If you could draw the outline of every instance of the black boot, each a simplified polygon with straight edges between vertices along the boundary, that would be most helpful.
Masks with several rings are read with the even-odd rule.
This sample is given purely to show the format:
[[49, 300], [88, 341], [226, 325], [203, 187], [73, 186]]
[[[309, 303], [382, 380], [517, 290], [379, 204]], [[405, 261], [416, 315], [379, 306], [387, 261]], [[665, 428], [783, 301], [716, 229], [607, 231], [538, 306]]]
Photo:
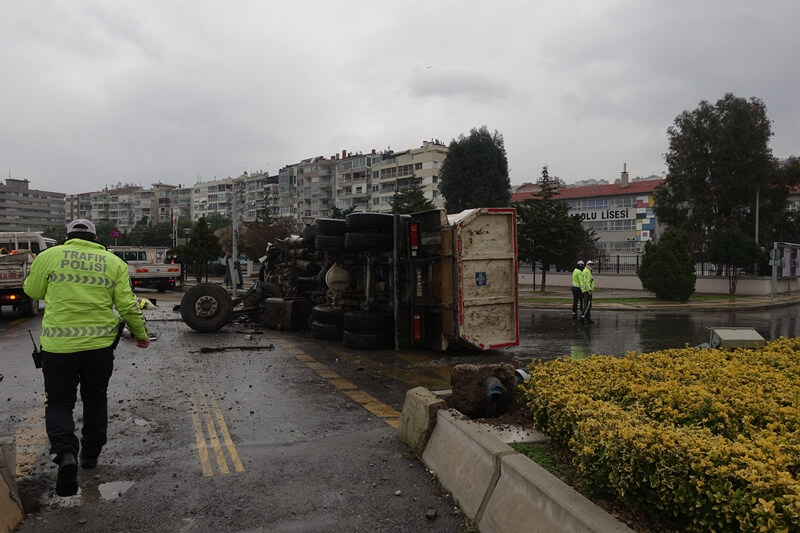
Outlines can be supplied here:
[[91, 457], [85, 456], [81, 453], [80, 460], [80, 464], [81, 468], [86, 469], [92, 469], [96, 467], [98, 462], [98, 457]]
[[57, 462], [59, 466], [58, 470], [56, 488], [56, 494], [63, 497], [76, 495], [78, 491], [78, 482], [77, 478], [78, 464], [76, 454], [72, 453], [65, 453], [60, 456]]

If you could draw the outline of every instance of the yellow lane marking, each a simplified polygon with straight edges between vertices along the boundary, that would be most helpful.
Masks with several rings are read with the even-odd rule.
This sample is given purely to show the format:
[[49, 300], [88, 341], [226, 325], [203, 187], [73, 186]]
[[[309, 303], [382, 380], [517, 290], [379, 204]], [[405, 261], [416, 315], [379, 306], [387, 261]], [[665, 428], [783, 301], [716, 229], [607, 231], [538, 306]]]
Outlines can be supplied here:
[[321, 377], [328, 380], [333, 379], [341, 379], [341, 376], [335, 372], [331, 370], [325, 365], [321, 363], [315, 362], [305, 362], [307, 366], [316, 372]]
[[[362, 390], [349, 381], [345, 379], [325, 365], [317, 361], [307, 354], [298, 350], [291, 344], [280, 339], [276, 342], [297, 359], [305, 364], [343, 393], [361, 405], [365, 409], [384, 421], [393, 428], [397, 429], [400, 415], [398, 411]], [[340, 357], [344, 357], [340, 352], [336, 352]]]
[[341, 359], [348, 363], [370, 369], [384, 375], [391, 377], [396, 380], [416, 386], [423, 386], [431, 390], [441, 390], [450, 388], [450, 382], [444, 380], [423, 375], [419, 371], [397, 368], [393, 366], [375, 361], [361, 355], [357, 356], [349, 353], [334, 350], [333, 352]]
[[211, 466], [203, 432], [202, 425], [197, 408], [197, 404], [195, 396], [191, 394], [190, 398], [191, 402], [191, 415], [195, 434], [196, 444], [200, 460], [202, 471], [204, 477], [209, 477], [213, 476], [213, 472]]
[[235, 470], [238, 472], [243, 472], [244, 468], [234, 444], [231, 438], [225, 421], [217, 400], [213, 392], [209, 386], [208, 392], [222, 436]]
[[45, 415], [43, 406], [39, 406], [30, 410], [25, 416], [22, 423], [22, 427], [15, 432], [17, 478], [23, 478], [30, 474], [37, 459], [48, 450], [48, 443], [44, 423]]
[[338, 389], [345, 390], [352, 390], [358, 388], [354, 384], [347, 380], [342, 378], [343, 379], [330, 379], [329, 381], [332, 385]]
[[344, 391], [345, 394], [360, 404], [366, 409], [381, 418], [399, 417], [400, 413], [393, 408], [381, 402], [366, 392], [359, 390], [352, 391]]
[[[214, 475], [209, 450], [213, 453], [220, 474], [224, 475], [231, 474], [225, 454], [226, 449], [236, 472], [243, 472], [244, 468], [231, 437], [220, 406], [209, 384], [197, 385], [194, 393], [190, 394], [191, 414], [195, 435], [196, 444], [204, 477], [210, 477]], [[219, 433], [216, 431], [219, 426]]]
[[224, 475], [230, 473], [225, 456], [221, 447], [219, 441], [212, 417], [209, 411], [208, 405], [203, 396], [202, 391], [198, 390], [198, 393], [200, 397], [200, 407], [206, 424], [206, 428], [210, 445], [216, 459], [220, 473]]

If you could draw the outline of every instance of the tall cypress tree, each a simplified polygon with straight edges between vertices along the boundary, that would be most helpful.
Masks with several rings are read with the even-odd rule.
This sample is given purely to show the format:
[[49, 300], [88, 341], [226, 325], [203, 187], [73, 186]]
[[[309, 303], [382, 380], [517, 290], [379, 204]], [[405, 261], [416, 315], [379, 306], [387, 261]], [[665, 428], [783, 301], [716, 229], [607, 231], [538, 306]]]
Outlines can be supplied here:
[[510, 180], [508, 170], [508, 163], [502, 135], [497, 132], [490, 133], [485, 125], [479, 129], [473, 128], [468, 137], [461, 135], [450, 143], [447, 156], [441, 168], [439, 190], [443, 194], [447, 213], [455, 213], [469, 208], [482, 207], [508, 207], [511, 195]]

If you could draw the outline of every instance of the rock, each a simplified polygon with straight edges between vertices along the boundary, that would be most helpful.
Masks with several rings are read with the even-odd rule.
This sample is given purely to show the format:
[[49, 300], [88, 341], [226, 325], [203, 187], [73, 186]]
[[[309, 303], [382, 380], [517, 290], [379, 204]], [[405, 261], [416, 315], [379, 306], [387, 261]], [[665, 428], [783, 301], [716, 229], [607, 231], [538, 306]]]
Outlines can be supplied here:
[[430, 507], [427, 511], [425, 516], [427, 520], [432, 521], [436, 519], [437, 517], [437, 510]]

